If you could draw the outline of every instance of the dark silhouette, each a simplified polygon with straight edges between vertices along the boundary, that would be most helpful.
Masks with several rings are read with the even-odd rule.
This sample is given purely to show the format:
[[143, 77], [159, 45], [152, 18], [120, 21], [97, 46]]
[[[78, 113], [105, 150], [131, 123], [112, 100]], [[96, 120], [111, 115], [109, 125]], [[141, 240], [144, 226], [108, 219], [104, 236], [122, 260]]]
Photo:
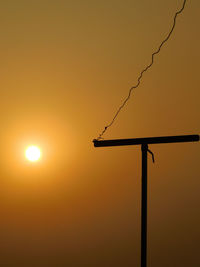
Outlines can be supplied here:
[[97, 139], [98, 140], [102, 139], [102, 137], [106, 131], [114, 122], [121, 110], [126, 104], [129, 99], [130, 99], [133, 89], [135, 89], [138, 87], [139, 87], [141, 79], [142, 79], [143, 75], [153, 64], [155, 55], [159, 53], [162, 47], [169, 39], [173, 32], [176, 25], [176, 20], [178, 15], [184, 10], [186, 2], [186, 0], [184, 0], [181, 9], [175, 13], [173, 21], [173, 24], [170, 31], [167, 36], [161, 43], [156, 51], [152, 53], [151, 60], [150, 64], [148, 65], [141, 71], [137, 80], [137, 84], [133, 86], [129, 89], [128, 95], [125, 99], [121, 105], [118, 109], [110, 123], [106, 126], [105, 126], [104, 130], [100, 133]]
[[188, 142], [192, 142], [199, 141], [199, 135], [182, 135], [180, 136], [172, 136], [156, 137], [144, 138], [126, 139], [104, 140], [93, 140], [94, 146], [97, 147], [119, 146], [134, 145], [141, 145], [142, 153], [142, 186], [141, 209], [141, 267], [147, 267], [147, 152], [151, 153], [153, 161], [154, 163], [154, 158], [153, 154], [148, 148], [148, 144], [154, 144], [173, 143]]

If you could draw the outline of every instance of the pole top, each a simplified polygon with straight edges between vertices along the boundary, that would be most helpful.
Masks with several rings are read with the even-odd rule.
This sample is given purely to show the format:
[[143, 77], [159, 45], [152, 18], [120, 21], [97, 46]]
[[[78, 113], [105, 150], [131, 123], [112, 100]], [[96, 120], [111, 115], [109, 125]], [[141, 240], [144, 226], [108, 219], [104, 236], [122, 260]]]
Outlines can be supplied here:
[[190, 142], [198, 142], [200, 138], [200, 136], [198, 135], [181, 135], [177, 136], [167, 136], [155, 137], [139, 138], [127, 139], [123, 139], [103, 140], [99, 140], [93, 139], [94, 147], [99, 147], [118, 146], [138, 145], [152, 144], [171, 143]]

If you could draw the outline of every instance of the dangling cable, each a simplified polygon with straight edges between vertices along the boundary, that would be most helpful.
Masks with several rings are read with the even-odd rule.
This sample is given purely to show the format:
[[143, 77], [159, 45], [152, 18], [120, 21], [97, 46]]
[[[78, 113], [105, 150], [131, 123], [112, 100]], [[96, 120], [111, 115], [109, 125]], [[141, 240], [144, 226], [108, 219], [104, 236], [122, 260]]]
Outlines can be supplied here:
[[137, 84], [133, 86], [129, 89], [128, 95], [125, 99], [122, 104], [118, 109], [110, 123], [106, 126], [105, 126], [104, 130], [100, 133], [97, 139], [98, 140], [102, 139], [102, 137], [109, 127], [113, 126], [112, 125], [115, 121], [118, 115], [123, 108], [126, 104], [129, 99], [130, 99], [133, 89], [135, 89], [138, 87], [139, 87], [141, 79], [142, 79], [144, 72], [145, 72], [153, 65], [154, 61], [154, 56], [159, 53], [163, 45], [168, 41], [170, 37], [173, 32], [176, 25], [176, 20], [178, 15], [184, 10], [186, 2], [186, 0], [184, 0], [183, 3], [183, 4], [180, 10], [176, 12], [173, 20], [173, 24], [171, 29], [167, 36], [161, 43], [157, 50], [152, 54], [151, 59], [151, 63], [148, 65], [141, 71], [139, 76], [137, 80]]

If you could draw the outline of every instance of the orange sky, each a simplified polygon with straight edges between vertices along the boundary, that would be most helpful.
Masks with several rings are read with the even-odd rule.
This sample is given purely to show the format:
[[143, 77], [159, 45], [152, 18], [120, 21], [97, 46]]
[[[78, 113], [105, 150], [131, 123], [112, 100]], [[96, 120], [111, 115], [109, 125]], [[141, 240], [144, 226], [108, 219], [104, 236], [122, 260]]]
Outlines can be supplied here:
[[[0, 265], [10, 267], [33, 266], [42, 267], [57, 266], [118, 267], [139, 266], [140, 258], [140, 211], [141, 153], [139, 147], [105, 148], [94, 148], [92, 142], [110, 121], [119, 105], [126, 96], [130, 87], [135, 84], [139, 73], [150, 61], [152, 54], [169, 31], [172, 24], [174, 14], [182, 4], [182, 0], [93, 1], [11, 0], [1, 2], [0, 15], [0, 55], [0, 86], [1, 90], [0, 107], [1, 115], [0, 146], [0, 212], [1, 216], [0, 227]], [[178, 17], [174, 33], [155, 60], [155, 64], [144, 76], [140, 87], [135, 90], [127, 106], [120, 114], [114, 125], [105, 133], [105, 139], [191, 134], [199, 134], [199, 121], [200, 77], [198, 72], [200, 59], [199, 16], [200, 1], [187, 1], [184, 12]], [[149, 147], [155, 154], [156, 165], [149, 160], [149, 259], [149, 266], [161, 267], [176, 266], [200, 266], [199, 253], [200, 220], [198, 204], [200, 200], [199, 189], [199, 143], [182, 144], [156, 145]], [[37, 164], [28, 164], [24, 157], [24, 150], [27, 144], [39, 144], [43, 151], [43, 159]]]

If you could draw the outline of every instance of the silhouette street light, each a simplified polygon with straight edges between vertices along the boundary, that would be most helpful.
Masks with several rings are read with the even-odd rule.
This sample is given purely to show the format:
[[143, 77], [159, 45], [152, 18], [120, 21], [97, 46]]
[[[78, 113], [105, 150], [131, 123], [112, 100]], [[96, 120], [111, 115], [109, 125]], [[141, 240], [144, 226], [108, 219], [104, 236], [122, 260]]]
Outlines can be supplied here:
[[141, 145], [142, 155], [142, 188], [141, 195], [142, 193], [141, 200], [141, 267], [147, 267], [147, 152], [148, 152], [152, 155], [153, 163], [154, 161], [154, 156], [152, 152], [148, 149], [148, 145], [151, 144], [175, 143], [186, 142], [192, 142], [199, 141], [199, 135], [183, 135], [179, 136], [170, 136], [156, 137], [144, 138], [126, 139], [104, 140], [93, 140], [94, 146], [97, 147], [121, 146], [134, 145]]

